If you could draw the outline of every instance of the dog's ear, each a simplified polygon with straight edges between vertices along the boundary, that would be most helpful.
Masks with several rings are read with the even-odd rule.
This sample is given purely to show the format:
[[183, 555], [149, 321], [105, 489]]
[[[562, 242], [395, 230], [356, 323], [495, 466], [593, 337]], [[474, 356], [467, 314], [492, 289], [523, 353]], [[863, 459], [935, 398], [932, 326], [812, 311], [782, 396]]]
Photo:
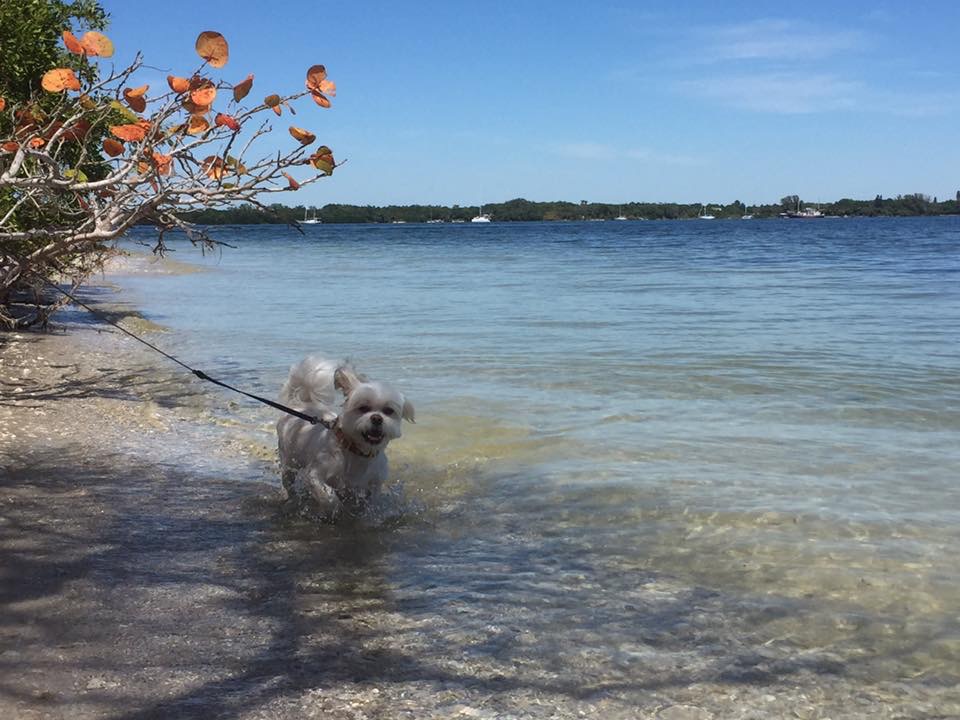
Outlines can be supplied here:
[[345, 365], [337, 368], [334, 375], [334, 386], [342, 392], [347, 397], [356, 385], [362, 381], [351, 367]]
[[413, 404], [408, 400], [405, 397], [402, 410], [402, 418], [407, 421], [415, 424], [415, 412]]

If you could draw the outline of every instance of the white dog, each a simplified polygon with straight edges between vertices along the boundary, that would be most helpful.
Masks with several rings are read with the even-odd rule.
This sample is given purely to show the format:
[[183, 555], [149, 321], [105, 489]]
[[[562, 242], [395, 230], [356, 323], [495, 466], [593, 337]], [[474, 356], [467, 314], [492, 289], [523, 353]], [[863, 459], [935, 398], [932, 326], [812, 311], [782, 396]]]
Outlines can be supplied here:
[[[289, 496], [312, 503], [322, 515], [334, 518], [345, 508], [358, 512], [377, 496], [387, 478], [388, 466], [385, 450], [389, 441], [401, 437], [401, 420], [414, 421], [414, 407], [402, 394], [382, 383], [367, 380], [349, 365], [335, 363], [318, 356], [310, 356], [292, 367], [280, 395], [280, 401], [301, 412], [320, 418], [324, 424], [314, 424], [287, 414], [277, 422], [278, 443], [283, 485]], [[336, 413], [337, 389], [345, 395], [341, 411]]]

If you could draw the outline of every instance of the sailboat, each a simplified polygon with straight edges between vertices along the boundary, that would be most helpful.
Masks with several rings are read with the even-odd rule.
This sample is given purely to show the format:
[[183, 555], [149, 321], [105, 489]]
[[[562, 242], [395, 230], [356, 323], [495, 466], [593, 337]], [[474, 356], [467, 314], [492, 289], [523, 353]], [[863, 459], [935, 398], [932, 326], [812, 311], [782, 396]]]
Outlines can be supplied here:
[[626, 221], [628, 218], [622, 214], [622, 208], [618, 206], [618, 215], [615, 219], [615, 220], [620, 221]]
[[301, 224], [321, 224], [323, 221], [316, 217], [316, 211], [314, 211], [312, 217], [308, 218], [307, 213], [306, 207], [304, 213], [304, 218], [301, 222]]
[[706, 206], [702, 204], [702, 207], [699, 216], [698, 214], [698, 219], [705, 220], [711, 220], [715, 219], [715, 216], [706, 212]]
[[479, 214], [471, 219], [471, 223], [490, 223], [491, 221], [489, 215], [483, 213], [482, 204], [479, 208]]

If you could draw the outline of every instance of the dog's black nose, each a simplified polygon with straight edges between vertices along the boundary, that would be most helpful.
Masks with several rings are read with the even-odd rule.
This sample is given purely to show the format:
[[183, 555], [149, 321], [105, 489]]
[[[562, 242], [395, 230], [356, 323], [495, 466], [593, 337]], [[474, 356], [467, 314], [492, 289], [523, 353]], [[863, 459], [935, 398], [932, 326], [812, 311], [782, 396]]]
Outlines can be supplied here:
[[383, 419], [381, 415], [377, 414], [373, 414], [370, 419], [373, 425], [379, 426], [383, 424]]

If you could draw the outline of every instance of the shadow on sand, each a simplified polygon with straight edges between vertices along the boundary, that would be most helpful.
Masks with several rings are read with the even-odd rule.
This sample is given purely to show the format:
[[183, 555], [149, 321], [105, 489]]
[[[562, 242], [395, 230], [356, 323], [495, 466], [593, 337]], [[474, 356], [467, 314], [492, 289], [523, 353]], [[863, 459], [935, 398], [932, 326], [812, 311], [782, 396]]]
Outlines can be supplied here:
[[83, 447], [67, 446], [2, 460], [0, 532], [0, 703], [16, 717], [113, 718], [292, 718], [315, 712], [331, 717], [355, 717], [347, 707], [356, 702], [369, 717], [451, 716], [458, 701], [516, 712], [550, 708], [627, 710], [650, 702], [650, 692], [707, 682], [773, 687], [801, 676], [842, 679], [850, 667], [831, 654], [782, 653], [761, 643], [763, 624], [805, 607], [757, 602], [737, 605], [710, 589], [665, 585], [652, 575], [605, 568], [587, 547], [567, 538], [561, 546], [528, 547], [520, 535], [451, 533], [417, 521], [385, 531], [361, 527], [318, 527], [284, 516], [273, 490], [186, 471], [174, 465], [132, 465], [137, 459], [121, 455], [91, 457]]

